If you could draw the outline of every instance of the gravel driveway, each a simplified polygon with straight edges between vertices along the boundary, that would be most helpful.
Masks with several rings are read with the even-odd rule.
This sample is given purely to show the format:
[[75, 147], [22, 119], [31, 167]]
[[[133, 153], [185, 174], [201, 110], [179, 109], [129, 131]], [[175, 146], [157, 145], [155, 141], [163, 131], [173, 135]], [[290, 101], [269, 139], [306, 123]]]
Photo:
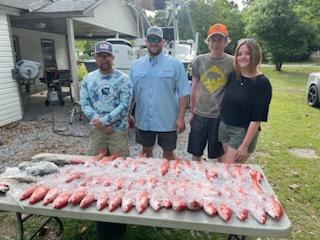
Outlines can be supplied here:
[[[27, 161], [34, 155], [45, 152], [54, 153], [84, 155], [86, 154], [88, 139], [88, 123], [86, 119], [79, 121], [79, 115], [76, 115], [75, 120], [73, 124], [69, 124], [72, 105], [61, 107], [54, 107], [52, 111], [48, 113], [34, 117], [31, 121], [21, 121], [9, 124], [0, 128], [0, 172], [4, 171], [7, 166], [14, 166], [23, 161]], [[189, 132], [189, 124], [187, 124], [187, 130], [178, 136], [178, 142], [176, 152], [177, 156], [184, 158], [191, 159], [191, 155], [186, 152]], [[130, 151], [132, 156], [138, 155], [141, 151], [140, 145], [136, 144], [134, 140], [135, 138], [134, 130], [132, 128], [129, 133], [130, 139]], [[155, 157], [162, 157], [162, 152], [159, 146], [156, 146], [154, 152]], [[187, 111], [186, 119], [190, 118]]]

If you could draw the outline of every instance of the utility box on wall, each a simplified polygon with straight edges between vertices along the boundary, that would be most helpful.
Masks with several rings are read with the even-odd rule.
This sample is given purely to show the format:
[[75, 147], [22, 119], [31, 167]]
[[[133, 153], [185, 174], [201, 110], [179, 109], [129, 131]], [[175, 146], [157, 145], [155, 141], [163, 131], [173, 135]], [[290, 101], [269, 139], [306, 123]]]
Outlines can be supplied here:
[[137, 0], [140, 7], [142, 7], [144, 9], [152, 11], [157, 10], [164, 10], [166, 6], [166, 1], [164, 0]]
[[174, 28], [172, 27], [164, 27], [162, 28], [163, 32], [163, 38], [167, 41], [169, 42], [174, 41]]
[[157, 10], [164, 10], [166, 6], [165, 0], [153, 0], [154, 9]]

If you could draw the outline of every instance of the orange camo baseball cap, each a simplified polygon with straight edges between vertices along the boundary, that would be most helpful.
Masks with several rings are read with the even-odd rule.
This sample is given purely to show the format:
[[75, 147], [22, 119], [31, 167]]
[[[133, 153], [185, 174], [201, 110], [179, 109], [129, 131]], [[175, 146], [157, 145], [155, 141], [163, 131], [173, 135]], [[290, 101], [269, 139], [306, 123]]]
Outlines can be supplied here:
[[223, 37], [228, 37], [229, 35], [227, 27], [223, 24], [219, 23], [215, 24], [213, 24], [208, 30], [207, 39], [206, 37], [206, 42], [208, 42], [208, 39], [215, 34], [219, 34], [225, 36]]

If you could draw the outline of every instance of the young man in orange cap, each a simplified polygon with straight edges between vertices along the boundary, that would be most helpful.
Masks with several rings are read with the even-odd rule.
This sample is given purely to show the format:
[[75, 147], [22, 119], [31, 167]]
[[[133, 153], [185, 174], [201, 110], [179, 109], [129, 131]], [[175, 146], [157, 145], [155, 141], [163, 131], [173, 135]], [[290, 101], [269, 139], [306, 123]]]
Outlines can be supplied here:
[[200, 160], [207, 143], [208, 145], [208, 158], [219, 158], [223, 153], [222, 145], [218, 140], [218, 128], [221, 103], [225, 90], [225, 86], [228, 76], [233, 71], [233, 57], [223, 51], [230, 41], [227, 27], [220, 23], [218, 23], [213, 25], [209, 28], [207, 37], [205, 41], [208, 45], [210, 52], [208, 53], [197, 56], [192, 65], [192, 75], [191, 106], [191, 112], [192, 114], [190, 119], [191, 129], [188, 144], [188, 152], [193, 155], [193, 160]]

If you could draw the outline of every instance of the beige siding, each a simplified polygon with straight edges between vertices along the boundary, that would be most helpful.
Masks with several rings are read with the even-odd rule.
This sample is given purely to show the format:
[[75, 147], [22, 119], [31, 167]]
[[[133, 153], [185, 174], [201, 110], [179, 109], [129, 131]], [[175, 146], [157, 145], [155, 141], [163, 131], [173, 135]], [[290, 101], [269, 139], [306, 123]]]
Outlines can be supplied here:
[[22, 112], [19, 95], [17, 83], [11, 76], [11, 71], [14, 67], [13, 57], [12, 53], [11, 46], [10, 34], [8, 24], [7, 15], [3, 14], [0, 14], [0, 127], [12, 122], [22, 119]]
[[[54, 40], [56, 59], [58, 69], [69, 69], [68, 52], [67, 41], [64, 35], [48, 33], [41, 32], [15, 28], [13, 28], [13, 35], [18, 36], [21, 56], [21, 59], [31, 60], [33, 61], [40, 62], [43, 66], [43, 62], [41, 44], [41, 39], [50, 39]], [[39, 89], [45, 89], [46, 85], [42, 83], [37, 79], [36, 82], [36, 87], [39, 91]], [[43, 75], [41, 72], [41, 76]]]
[[109, 29], [122, 33], [137, 37], [137, 33], [136, 20], [132, 15], [128, 8], [122, 5], [122, 1], [118, 0], [106, 0], [100, 5], [94, 9], [94, 18], [87, 17], [85, 18], [74, 18], [77, 20]]

